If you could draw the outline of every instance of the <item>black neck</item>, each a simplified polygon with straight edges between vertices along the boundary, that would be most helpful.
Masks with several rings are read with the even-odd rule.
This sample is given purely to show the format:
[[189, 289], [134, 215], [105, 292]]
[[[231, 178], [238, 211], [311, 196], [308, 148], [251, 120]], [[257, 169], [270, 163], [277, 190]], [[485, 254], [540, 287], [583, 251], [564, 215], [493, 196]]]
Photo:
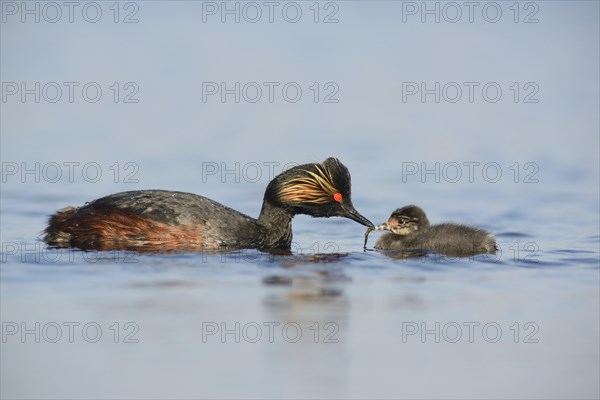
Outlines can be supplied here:
[[264, 227], [266, 235], [264, 243], [265, 247], [278, 247], [287, 248], [291, 247], [292, 233], [291, 221], [293, 217], [293, 214], [283, 208], [272, 205], [267, 199], [263, 203], [262, 209], [257, 221], [260, 225]]

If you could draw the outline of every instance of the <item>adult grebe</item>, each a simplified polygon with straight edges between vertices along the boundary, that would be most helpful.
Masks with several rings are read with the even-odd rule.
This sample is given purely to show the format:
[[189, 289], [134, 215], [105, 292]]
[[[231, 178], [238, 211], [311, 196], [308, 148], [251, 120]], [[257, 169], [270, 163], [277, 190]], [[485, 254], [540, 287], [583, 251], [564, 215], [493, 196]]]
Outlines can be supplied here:
[[74, 247], [82, 249], [112, 250], [123, 249], [142, 251], [160, 251], [169, 250], [192, 251], [222, 248], [240, 248], [289, 249], [292, 241], [291, 219], [298, 214], [305, 214], [315, 217], [346, 217], [366, 226], [373, 227], [371, 222], [354, 209], [351, 199], [351, 178], [348, 170], [337, 158], [329, 158], [321, 163], [312, 163], [294, 167], [278, 175], [267, 185], [259, 218], [255, 219], [202, 196], [174, 191], [154, 190], [129, 191], [110, 195], [90, 202], [80, 207], [66, 207], [50, 217], [44, 238], [49, 245], [57, 247]]

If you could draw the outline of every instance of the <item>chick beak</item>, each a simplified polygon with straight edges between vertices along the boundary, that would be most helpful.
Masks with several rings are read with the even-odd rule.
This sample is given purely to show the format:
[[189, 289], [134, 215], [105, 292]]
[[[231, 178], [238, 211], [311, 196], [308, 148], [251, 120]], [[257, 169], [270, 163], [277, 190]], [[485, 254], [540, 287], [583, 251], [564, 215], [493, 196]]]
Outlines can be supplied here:
[[351, 204], [349, 205], [342, 206], [342, 207], [345, 213], [343, 216], [347, 218], [351, 219], [365, 226], [372, 228], [374, 228], [374, 224], [355, 210], [353, 206]]
[[390, 227], [388, 223], [386, 222], [380, 225], [375, 227], [375, 230], [390, 230]]

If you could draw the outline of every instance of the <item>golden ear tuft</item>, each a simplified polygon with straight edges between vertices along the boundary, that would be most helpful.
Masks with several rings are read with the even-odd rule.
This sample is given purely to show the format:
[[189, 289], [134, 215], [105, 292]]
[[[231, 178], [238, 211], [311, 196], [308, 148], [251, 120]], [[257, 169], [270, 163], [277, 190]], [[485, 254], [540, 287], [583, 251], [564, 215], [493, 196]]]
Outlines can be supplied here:
[[341, 201], [341, 195], [334, 185], [332, 176], [330, 171], [319, 164], [315, 164], [316, 172], [305, 170], [306, 176], [293, 179], [286, 183], [280, 191], [279, 195], [281, 199], [287, 202], [303, 202], [319, 204], [325, 204], [331, 201], [336, 195], [340, 195]]

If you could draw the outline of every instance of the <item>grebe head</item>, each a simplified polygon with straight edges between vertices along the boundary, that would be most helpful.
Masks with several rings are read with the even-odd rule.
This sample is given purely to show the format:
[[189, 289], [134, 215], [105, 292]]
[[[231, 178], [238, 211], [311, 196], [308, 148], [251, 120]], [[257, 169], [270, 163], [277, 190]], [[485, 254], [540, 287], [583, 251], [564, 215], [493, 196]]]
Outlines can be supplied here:
[[419, 230], [429, 227], [429, 221], [424, 211], [419, 207], [414, 205], [410, 205], [398, 209], [393, 212], [387, 222], [375, 228], [379, 230], [388, 230], [399, 235], [408, 235], [418, 231]]
[[355, 210], [351, 200], [351, 180], [349, 170], [336, 158], [329, 158], [321, 163], [314, 163], [297, 166], [287, 170], [277, 176], [269, 183], [265, 195], [265, 201], [289, 211], [293, 214], [304, 214], [316, 217], [329, 217], [336, 216], [348, 218], [368, 227], [374, 226], [371, 222]]

